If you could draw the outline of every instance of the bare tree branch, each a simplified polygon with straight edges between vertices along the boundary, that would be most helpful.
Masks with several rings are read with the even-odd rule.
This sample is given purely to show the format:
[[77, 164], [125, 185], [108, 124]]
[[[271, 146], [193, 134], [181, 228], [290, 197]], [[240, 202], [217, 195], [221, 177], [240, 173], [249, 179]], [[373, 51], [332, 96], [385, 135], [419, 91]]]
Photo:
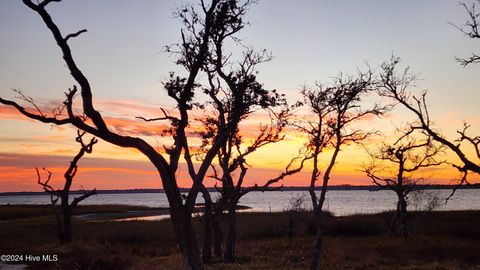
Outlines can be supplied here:
[[[332, 86], [328, 86], [317, 83], [316, 88], [311, 89], [304, 87], [302, 93], [304, 101], [299, 103], [295, 106], [306, 106], [310, 113], [308, 121], [294, 125], [300, 130], [307, 133], [309, 142], [305, 145], [313, 158], [313, 169], [310, 175], [309, 193], [313, 208], [317, 233], [315, 238], [310, 269], [318, 269], [323, 236], [322, 219], [322, 211], [331, 174], [335, 166], [337, 158], [343, 146], [349, 143], [359, 143], [377, 132], [357, 129], [351, 130], [351, 125], [369, 115], [379, 116], [385, 113], [392, 106], [382, 106], [375, 104], [370, 107], [362, 106], [361, 102], [363, 98], [374, 90], [374, 84], [372, 80], [372, 71], [364, 72], [359, 72], [356, 77], [341, 74], [333, 80]], [[319, 157], [328, 146], [334, 150], [326, 164], [322, 179], [320, 195], [315, 194], [318, 179], [321, 174]]]
[[140, 119], [146, 121], [144, 122], [160, 121], [167, 120], [172, 122], [173, 123], [177, 123], [181, 120], [176, 117], [172, 116], [168, 113], [162, 108], [160, 108], [164, 116], [162, 117], [150, 118], [146, 118], [142, 116], [136, 116], [137, 119]]
[[[389, 144], [385, 143], [375, 152], [368, 151], [371, 157], [371, 161], [370, 165], [364, 167], [363, 171], [372, 181], [377, 186], [391, 190], [395, 192], [398, 198], [396, 211], [391, 226], [393, 233], [405, 236], [408, 234], [407, 228], [406, 217], [408, 202], [408, 196], [424, 178], [415, 178], [413, 174], [420, 169], [437, 166], [446, 162], [434, 159], [443, 152], [444, 148], [440, 143], [440, 145], [435, 145], [429, 137], [424, 141], [420, 138], [412, 136], [414, 131], [407, 126], [407, 130], [399, 130], [401, 135], [393, 144]], [[391, 175], [385, 176], [388, 172], [386, 166], [390, 166], [390, 162], [396, 166], [395, 170], [391, 172]], [[386, 161], [385, 167], [381, 166]]]
[[[49, 3], [54, 2], [61, 2], [61, 0], [44, 0], [37, 5], [41, 8], [43, 8], [49, 4]], [[24, 0], [24, 4], [26, 2], [32, 2], [29, 0]]]
[[64, 39], [66, 43], [68, 40], [68, 39], [76, 37], [83, 33], [87, 32], [87, 30], [85, 29], [81, 29], [83, 30], [80, 30], [74, 33], [68, 34]]
[[[477, 5], [480, 1], [476, 0], [476, 2], [474, 2], [469, 6], [465, 3], [459, 3], [464, 8], [467, 13], [468, 17], [466, 22], [461, 26], [457, 26], [456, 24], [450, 23], [449, 24], [455, 27], [461, 32], [468, 37], [472, 39], [480, 39], [479, 23], [478, 18], [480, 17], [480, 13], [477, 10]], [[477, 53], [472, 53], [471, 57], [465, 58], [455, 57], [456, 61], [460, 63], [464, 67], [470, 64], [480, 63], [480, 55], [476, 54]]]
[[[251, 187], [241, 188], [240, 197], [245, 195], [249, 192], [254, 191], [272, 191], [282, 189], [283, 185], [279, 187], [271, 187], [271, 185], [275, 184], [282, 180], [286, 177], [297, 173], [303, 170], [306, 161], [313, 158], [312, 156], [306, 156], [301, 153], [299, 155], [291, 159], [284, 171], [277, 176], [268, 180], [265, 180], [263, 185], [261, 186], [256, 185]], [[292, 168], [292, 167], [297, 160], [301, 160], [299, 166]], [[237, 186], [238, 187], [242, 186], [239, 183]]]
[[[46, 193], [50, 194], [52, 206], [53, 207], [57, 223], [57, 227], [59, 235], [59, 239], [61, 243], [66, 243], [71, 242], [72, 238], [71, 227], [71, 219], [73, 211], [79, 202], [91, 196], [96, 194], [96, 189], [91, 190], [78, 197], [75, 197], [71, 203], [69, 201], [70, 191], [73, 181], [78, 169], [77, 165], [78, 161], [82, 158], [85, 153], [91, 153], [93, 149], [93, 145], [97, 143], [97, 139], [93, 137], [86, 145], [82, 139], [86, 132], [78, 130], [76, 140], [80, 145], [80, 150], [73, 158], [64, 174], [65, 183], [62, 189], [55, 189], [48, 183], [51, 180], [52, 172], [44, 168], [42, 170], [47, 173], [47, 178], [42, 183], [40, 172], [38, 168], [35, 168], [38, 180], [37, 183], [42, 186]], [[56, 204], [60, 198], [60, 205]]]
[[[273, 90], [266, 90], [257, 80], [254, 66], [263, 61], [268, 61], [268, 53], [255, 54], [247, 51], [245, 57], [238, 61], [233, 61], [233, 54], [224, 49], [224, 43], [228, 38], [238, 43], [237, 33], [247, 24], [244, 18], [249, 6], [253, 1], [212, 0], [207, 3], [200, 0], [201, 6], [185, 5], [174, 14], [184, 26], [180, 32], [182, 41], [166, 49], [177, 56], [177, 64], [185, 69], [187, 74], [184, 78], [173, 73], [163, 84], [166, 94], [175, 101], [176, 117], [171, 117], [163, 110], [164, 117], [157, 118], [138, 117], [147, 122], [159, 120], [170, 120], [170, 127], [166, 132], [170, 134], [174, 144], [165, 147], [167, 153], [161, 153], [141, 138], [124, 135], [110, 130], [103, 116], [94, 106], [92, 89], [88, 80], [75, 61], [68, 40], [85, 32], [85, 30], [63, 35], [45, 7], [49, 4], [60, 0], [45, 0], [36, 4], [29, 0], [23, 0], [24, 4], [40, 16], [61, 51], [63, 59], [77, 85], [65, 92], [66, 98], [61, 107], [53, 112], [53, 116], [47, 116], [32, 102], [25, 96], [24, 101], [33, 106], [34, 112], [14, 101], [0, 98], [0, 103], [16, 108], [21, 114], [38, 121], [59, 125], [69, 124], [94, 136], [117, 146], [135, 148], [145, 155], [157, 169], [170, 206], [170, 213], [178, 243], [182, 252], [187, 268], [204, 269], [199, 259], [194, 230], [191, 221], [197, 195], [203, 185], [203, 180], [217, 154], [231, 135], [236, 132], [240, 121], [259, 108], [264, 109], [276, 104], [281, 96]], [[211, 107], [224, 120], [213, 136], [209, 139], [210, 143], [198, 167], [191, 166], [192, 148], [187, 137], [192, 109], [199, 104], [195, 99], [197, 90], [201, 88], [197, 81], [200, 73], [208, 74], [218, 87], [215, 91], [224, 94], [223, 98], [217, 98], [213, 91], [206, 95], [212, 99]], [[189, 171], [193, 184], [184, 201], [177, 182], [178, 164], [182, 156], [189, 162]], [[81, 98], [81, 111], [77, 112], [74, 108], [74, 98], [78, 87]], [[69, 172], [64, 175], [73, 178], [77, 171], [76, 163], [72, 162]], [[236, 70], [227, 69], [235, 62]], [[218, 101], [224, 102], [220, 107]], [[65, 108], [66, 116], [62, 117]]]
[[[410, 93], [410, 88], [413, 86], [416, 76], [410, 72], [408, 67], [398, 73], [398, 65], [400, 62], [400, 58], [392, 56], [389, 62], [382, 64], [382, 71], [380, 75], [380, 81], [381, 95], [387, 97], [391, 98], [406, 108], [416, 116], [417, 121], [410, 124], [410, 131], [418, 130], [423, 132], [425, 136], [440, 143], [457, 155], [463, 165], [452, 165], [462, 173], [462, 179], [466, 177], [465, 172], [469, 171], [480, 174], [480, 163], [473, 158], [466, 155], [462, 148], [462, 142], [466, 141], [473, 146], [478, 159], [480, 157], [478, 150], [478, 138], [465, 135], [469, 125], [464, 124], [464, 129], [456, 132], [461, 136], [453, 141], [446, 138], [438, 131], [434, 129], [429, 116], [426, 98], [426, 92], [423, 92], [419, 98]], [[459, 182], [464, 184], [464, 179]]]

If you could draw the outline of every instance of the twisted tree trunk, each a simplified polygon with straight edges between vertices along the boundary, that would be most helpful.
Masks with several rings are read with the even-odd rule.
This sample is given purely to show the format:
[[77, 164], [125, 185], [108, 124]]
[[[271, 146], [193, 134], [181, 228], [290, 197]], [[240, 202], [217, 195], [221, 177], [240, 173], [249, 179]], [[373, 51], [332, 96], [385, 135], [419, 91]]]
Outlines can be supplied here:
[[312, 258], [310, 268], [311, 270], [315, 270], [319, 269], [320, 258], [323, 239], [324, 234], [322, 225], [321, 214], [316, 214], [315, 217], [315, 225], [316, 230], [315, 239], [312, 252]]
[[204, 268], [197, 243], [197, 239], [192, 224], [192, 220], [191, 215], [188, 215], [184, 209], [179, 209], [175, 207], [170, 207], [170, 213], [176, 237], [177, 244], [178, 244], [181, 251], [183, 261], [186, 269], [189, 270], [203, 270]]
[[72, 215], [70, 206], [65, 208], [63, 208], [63, 238], [62, 242], [65, 243], [70, 243], [72, 240], [72, 227], [71, 223]]
[[206, 264], [211, 263], [212, 257], [212, 221], [213, 217], [212, 208], [212, 201], [207, 189], [203, 186], [202, 192], [204, 199], [204, 219], [203, 217], [204, 223], [203, 245], [202, 254], [202, 261]]
[[229, 204], [228, 215], [228, 220], [227, 235], [225, 244], [225, 248], [224, 261], [227, 262], [233, 262], [235, 257], [235, 253], [236, 231], [236, 204], [237, 203], [233, 202]]
[[405, 196], [402, 192], [397, 192], [398, 199], [396, 213], [394, 221], [394, 225], [393, 227], [395, 231], [394, 232], [395, 234], [400, 235], [405, 237], [408, 236], [407, 224], [406, 220], [407, 212], [407, 204]]
[[221, 204], [221, 202], [219, 202], [215, 207], [214, 213], [212, 221], [213, 236], [214, 242], [214, 254], [216, 258], [222, 259], [222, 249], [223, 235], [222, 230], [220, 224], [220, 218], [222, 218], [223, 212], [223, 208]]

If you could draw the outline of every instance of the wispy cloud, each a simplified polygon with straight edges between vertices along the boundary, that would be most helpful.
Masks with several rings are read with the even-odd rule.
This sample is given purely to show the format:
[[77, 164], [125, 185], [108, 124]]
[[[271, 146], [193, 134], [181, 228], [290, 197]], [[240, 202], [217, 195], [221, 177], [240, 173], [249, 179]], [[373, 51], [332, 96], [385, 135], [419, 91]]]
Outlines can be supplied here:
[[[140, 116], [147, 118], [154, 118], [163, 116], [160, 106], [152, 105], [149, 101], [132, 99], [124, 100], [96, 100], [95, 103], [97, 107], [104, 115], [105, 120], [112, 130], [124, 135], [151, 137], [149, 136], [161, 137], [170, 126], [169, 121], [164, 121], [146, 122], [135, 117]], [[257, 113], [241, 125], [241, 133], [246, 139], [255, 137], [258, 134], [259, 124], [269, 124], [269, 118], [265, 114]], [[25, 121], [33, 121], [23, 116], [15, 109], [11, 107], [0, 105], [0, 120], [3, 119]], [[38, 105], [42, 111], [49, 113], [61, 103], [56, 100], [42, 100]], [[187, 135], [191, 137], [197, 137], [196, 131], [201, 129], [200, 123], [193, 118]], [[200, 110], [192, 113], [198, 117], [202, 117], [206, 112]], [[30, 106], [25, 107], [30, 111], [36, 111]], [[176, 111], [172, 110], [170, 115], [176, 115]], [[58, 127], [64, 129], [68, 127]]]

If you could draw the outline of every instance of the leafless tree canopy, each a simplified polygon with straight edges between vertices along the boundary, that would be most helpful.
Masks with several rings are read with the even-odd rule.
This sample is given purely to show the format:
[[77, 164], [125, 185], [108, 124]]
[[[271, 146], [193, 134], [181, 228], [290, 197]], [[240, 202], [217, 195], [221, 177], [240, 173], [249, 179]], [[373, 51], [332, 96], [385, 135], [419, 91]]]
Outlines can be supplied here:
[[[244, 181], [250, 166], [247, 162], [248, 156], [264, 146], [282, 141], [284, 138], [283, 132], [286, 126], [289, 115], [288, 108], [283, 101], [279, 112], [274, 112], [273, 108], [269, 108], [271, 123], [264, 125], [260, 125], [258, 135], [248, 142], [242, 137], [239, 128], [233, 133], [222, 147], [217, 156], [218, 166], [212, 163], [212, 173], [211, 178], [215, 179], [219, 185], [215, 185], [221, 196], [218, 203], [220, 208], [228, 210], [228, 220], [227, 237], [225, 243], [225, 250], [224, 261], [231, 262], [235, 259], [236, 225], [236, 208], [241, 197], [252, 191], [263, 191], [276, 190], [282, 188], [271, 186], [282, 180], [287, 176], [292, 175], [302, 170], [305, 162], [308, 158], [301, 155], [294, 157], [280, 174], [270, 179], [257, 179], [263, 184], [244, 187]], [[205, 124], [210, 129], [214, 130], [218, 127], [218, 123], [210, 121]], [[208, 142], [208, 133], [205, 133], [203, 137]]]
[[[170, 77], [164, 84], [166, 94], [175, 101], [175, 113], [170, 114], [164, 107], [160, 111], [161, 116], [138, 116], [147, 122], [156, 121], [167, 121], [171, 127], [165, 131], [172, 136], [173, 141], [172, 145], [164, 145], [164, 151], [158, 151], [151, 145], [141, 138], [123, 135], [111, 130], [101, 113], [95, 108], [91, 86], [88, 80], [75, 61], [69, 42], [87, 31], [83, 29], [74, 33], [63, 35], [45, 8], [52, 2], [61, 2], [45, 0], [40, 2], [24, 0], [24, 4], [39, 15], [52, 34], [61, 52], [66, 65], [77, 84], [65, 92], [66, 98], [61, 108], [61, 112], [48, 115], [37, 110], [31, 110], [12, 100], [0, 98], [1, 103], [14, 107], [21, 113], [32, 119], [57, 125], [71, 125], [117, 146], [135, 148], [146, 156], [157, 169], [170, 205], [170, 212], [175, 231], [185, 264], [188, 269], [203, 269], [191, 221], [196, 198], [212, 161], [228, 138], [238, 127], [239, 121], [257, 108], [266, 108], [277, 102], [278, 93], [263, 88], [256, 78], [254, 66], [268, 58], [267, 52], [256, 53], [249, 49], [240, 61], [233, 60], [233, 55], [224, 48], [228, 41], [240, 42], [236, 35], [246, 24], [244, 17], [252, 1], [220, 0], [200, 1], [198, 5], [186, 5], [177, 10], [174, 15], [181, 21], [184, 27], [181, 31], [181, 40], [176, 44], [167, 47], [167, 51], [177, 55], [176, 63], [184, 68], [186, 75], [170, 73]], [[205, 154], [201, 163], [197, 168], [193, 166], [191, 146], [187, 137], [187, 130], [191, 121], [191, 112], [195, 107], [209, 105], [205, 110], [212, 110], [219, 124], [218, 132], [212, 135], [211, 144]], [[176, 173], [182, 156], [186, 161], [193, 184], [184, 201], [178, 187]], [[202, 92], [211, 100], [206, 104], [201, 104], [194, 98]], [[203, 86], [197, 80], [200, 73], [207, 75], [209, 83]], [[228, 106], [218, 106], [222, 96], [229, 101]], [[74, 110], [76, 102], [80, 103], [81, 111]], [[77, 92], [81, 95], [81, 101], [75, 100]], [[232, 64], [239, 68], [231, 69]], [[34, 104], [33, 100], [26, 102]]]
[[298, 104], [307, 108], [313, 120], [307, 120], [300, 124], [295, 124], [296, 128], [308, 135], [309, 142], [306, 146], [313, 157], [313, 170], [310, 183], [311, 197], [314, 208], [320, 211], [324, 201], [324, 194], [318, 197], [314, 191], [317, 184], [318, 179], [321, 175], [318, 158], [325, 148], [329, 147], [334, 150], [329, 163], [323, 175], [323, 182], [320, 186], [325, 187], [328, 185], [329, 175], [332, 170], [341, 147], [348, 144], [361, 142], [377, 131], [375, 130], [363, 130], [352, 128], [352, 124], [370, 115], [380, 116], [390, 107], [375, 104], [369, 108], [364, 107], [360, 103], [364, 97], [373, 92], [375, 88], [372, 79], [372, 75], [369, 71], [368, 73], [359, 73], [357, 77], [341, 75], [334, 80], [333, 86], [327, 86], [319, 84], [313, 89], [305, 87], [302, 91], [304, 100]]
[[[412, 73], [408, 67], [401, 70], [398, 66], [400, 62], [400, 58], [393, 56], [389, 62], [384, 63], [381, 67], [380, 80], [381, 95], [390, 98], [407, 109], [415, 115], [416, 121], [410, 124], [408, 129], [412, 131], [420, 131], [427, 137], [440, 143], [456, 154], [461, 163], [459, 164], [452, 164], [462, 175], [459, 184], [460, 185], [469, 183], [467, 178], [469, 171], [480, 175], [480, 155], [479, 148], [480, 138], [477, 136], [472, 136], [468, 134], [469, 125], [465, 123], [463, 129], [457, 131], [458, 137], [452, 140], [446, 138], [436, 129], [431, 121], [426, 100], [427, 92], [423, 92], [420, 96], [416, 96], [410, 92], [416, 80], [416, 75]], [[472, 147], [477, 156], [466, 156], [464, 149], [466, 147]]]
[[[267, 145], [281, 141], [284, 137], [283, 133], [290, 115], [285, 96], [274, 90], [269, 91], [264, 89], [262, 85], [256, 81], [256, 66], [268, 61], [272, 58], [265, 50], [257, 51], [247, 47], [240, 62], [232, 62], [229, 57], [225, 61], [231, 69], [227, 71], [220, 65], [220, 59], [213, 58], [207, 69], [208, 85], [203, 88], [203, 93], [211, 98], [207, 103], [198, 105], [202, 108], [214, 107], [208, 114], [196, 119], [202, 124], [203, 129], [196, 132], [202, 139], [200, 150], [196, 155], [197, 159], [203, 161], [208, 153], [208, 147], [215, 142], [217, 134], [225, 129], [225, 125], [235, 119], [237, 125], [230, 130], [227, 137], [217, 154], [216, 164], [211, 164], [212, 177], [220, 185], [216, 185], [221, 197], [217, 207], [228, 209], [230, 224], [228, 231], [226, 243], [227, 248], [224, 257], [225, 261], [232, 261], [234, 257], [235, 227], [235, 217], [236, 207], [240, 198], [249, 192], [254, 190], [261, 191], [274, 190], [271, 186], [286, 177], [300, 171], [303, 166], [303, 160], [297, 168], [292, 168], [299, 157], [293, 159], [282, 173], [271, 179], [264, 179], [263, 184], [247, 187], [243, 185], [249, 166], [247, 162], [248, 156]], [[270, 124], [260, 124], [257, 135], [251, 140], [244, 138], [240, 131], [239, 125], [251, 115], [259, 110], [270, 115]], [[219, 48], [224, 39], [214, 40], [214, 47]], [[190, 157], [186, 157], [189, 168], [193, 168], [193, 162]], [[217, 50], [214, 56], [219, 57], [221, 51]], [[239, 90], [227, 92], [226, 88]], [[209, 198], [205, 193], [204, 198]]]
[[[480, 14], [478, 10], [478, 4], [480, 4], [480, 0], [475, 0], [470, 6], [465, 3], [460, 4], [465, 10], [468, 15], [467, 21], [463, 25], [459, 26], [455, 24], [449, 23], [459, 30], [468, 37], [472, 39], [480, 39], [479, 25], [479, 21]], [[465, 58], [461, 58], [457, 57], [456, 59], [462, 66], [466, 67], [467, 65], [479, 63], [480, 61], [480, 55], [477, 53], [473, 53], [470, 57]]]
[[[310, 114], [309, 119], [300, 124], [296, 124], [297, 129], [308, 135], [309, 142], [305, 145], [313, 159], [313, 169], [311, 174], [309, 191], [315, 215], [317, 232], [312, 257], [311, 269], [318, 269], [323, 235], [321, 222], [322, 212], [330, 176], [342, 146], [361, 142], [377, 131], [373, 130], [364, 130], [356, 129], [351, 125], [369, 115], [380, 116], [390, 107], [376, 104], [366, 108], [361, 102], [368, 94], [373, 92], [375, 88], [371, 72], [359, 73], [356, 77], [341, 75], [335, 79], [331, 86], [317, 84], [316, 88], [304, 88], [302, 92], [304, 99], [298, 106], [305, 106]], [[325, 167], [322, 179], [320, 196], [316, 194], [317, 181], [321, 174], [319, 160], [320, 154], [328, 147], [334, 150]]]
[[[85, 153], [91, 153], [93, 149], [93, 145], [97, 143], [97, 138], [92, 138], [89, 143], [85, 144], [83, 138], [86, 132], [78, 131], [77, 132], [76, 142], [80, 143], [80, 149], [79, 151], [72, 160], [68, 168], [64, 174], [65, 182], [62, 189], [54, 189], [49, 183], [51, 179], [52, 172], [44, 168], [41, 169], [47, 174], [46, 179], [42, 181], [41, 173], [39, 169], [35, 167], [37, 175], [37, 183], [42, 186], [44, 191], [50, 195], [52, 205], [56, 217], [58, 233], [60, 242], [63, 243], [71, 242], [72, 238], [71, 227], [71, 217], [74, 210], [78, 203], [91, 196], [96, 194], [96, 189], [91, 190], [73, 199], [71, 203], [69, 202], [70, 192], [74, 177], [76, 176], [78, 168], [77, 163], [83, 157]], [[57, 204], [60, 198], [60, 205]]]
[[438, 155], [442, 152], [443, 147], [428, 137], [424, 139], [414, 136], [414, 130], [408, 129], [404, 130], [398, 130], [401, 135], [394, 143], [390, 144], [384, 143], [379, 149], [369, 153], [372, 159], [370, 164], [364, 167], [364, 171], [374, 184], [387, 189], [394, 191], [398, 198], [396, 211], [391, 226], [392, 232], [406, 237], [408, 233], [406, 220], [408, 196], [415, 188], [419, 183], [423, 182], [424, 178], [414, 176], [417, 171], [442, 164], [444, 161], [438, 159]]

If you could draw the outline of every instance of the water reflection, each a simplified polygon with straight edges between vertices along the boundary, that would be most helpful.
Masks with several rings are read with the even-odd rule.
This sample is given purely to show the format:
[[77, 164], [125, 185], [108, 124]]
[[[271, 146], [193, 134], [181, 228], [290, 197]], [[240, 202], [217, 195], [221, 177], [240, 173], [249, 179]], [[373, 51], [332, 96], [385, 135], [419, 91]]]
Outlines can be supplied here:
[[114, 219], [114, 221], [158, 221], [168, 219], [171, 217], [168, 215], [156, 215], [154, 216], [145, 216], [124, 218]]

